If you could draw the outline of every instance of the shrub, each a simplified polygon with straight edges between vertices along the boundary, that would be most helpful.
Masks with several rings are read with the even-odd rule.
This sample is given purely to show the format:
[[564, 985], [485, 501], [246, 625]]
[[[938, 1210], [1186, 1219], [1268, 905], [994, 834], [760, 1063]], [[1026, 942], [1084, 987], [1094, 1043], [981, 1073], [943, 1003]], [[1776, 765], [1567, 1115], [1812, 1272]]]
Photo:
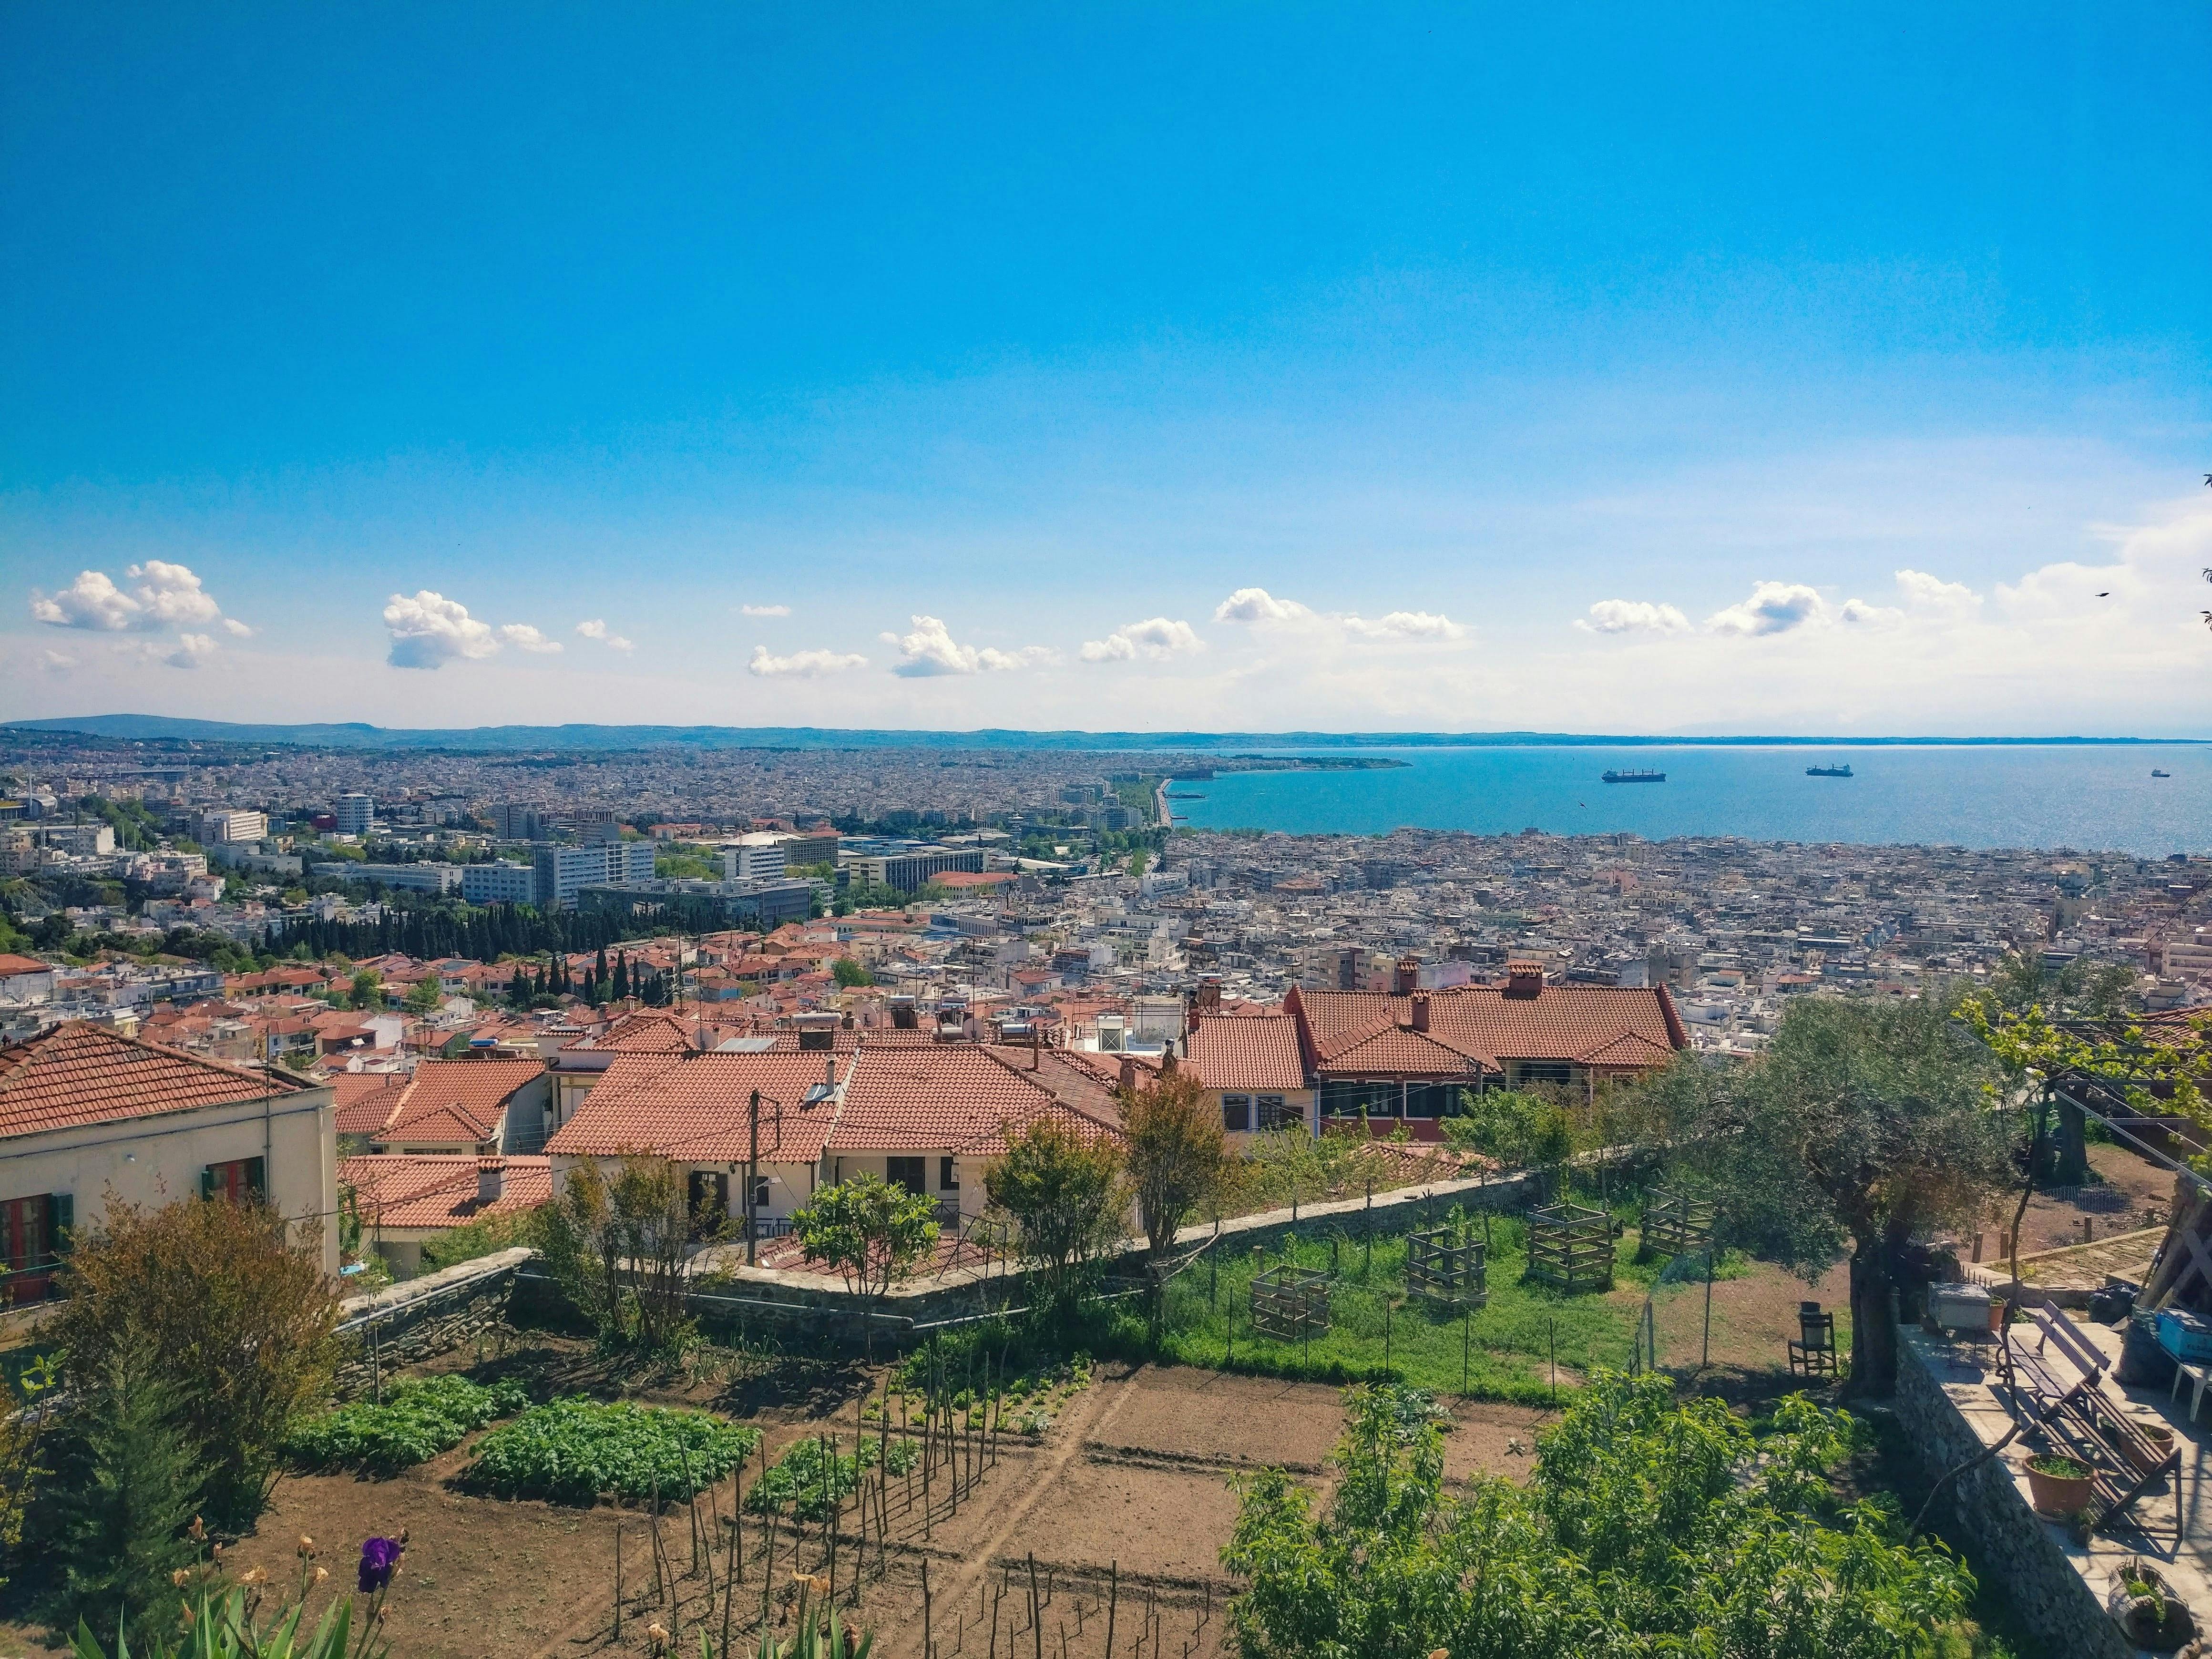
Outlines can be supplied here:
[[356, 1402], [311, 1419], [293, 1431], [285, 1449], [295, 1461], [310, 1466], [349, 1465], [387, 1475], [426, 1461], [459, 1443], [471, 1431], [527, 1407], [528, 1393], [517, 1382], [482, 1385], [458, 1374], [398, 1382], [388, 1390], [384, 1403]]
[[72, 1389], [80, 1379], [101, 1376], [117, 1349], [143, 1337], [154, 1346], [180, 1401], [181, 1427], [204, 1458], [205, 1510], [210, 1525], [243, 1528], [259, 1513], [290, 1424], [327, 1398], [337, 1357], [336, 1297], [320, 1267], [318, 1224], [286, 1222], [264, 1206], [191, 1198], [149, 1211], [111, 1197], [100, 1219], [78, 1243], [64, 1277], [68, 1296], [53, 1327]]
[[503, 1496], [544, 1498], [559, 1502], [588, 1505], [605, 1493], [633, 1503], [655, 1498], [685, 1498], [726, 1474], [752, 1452], [759, 1440], [759, 1432], [706, 1413], [569, 1398], [536, 1407], [489, 1434], [479, 1443], [469, 1474], [471, 1483]]

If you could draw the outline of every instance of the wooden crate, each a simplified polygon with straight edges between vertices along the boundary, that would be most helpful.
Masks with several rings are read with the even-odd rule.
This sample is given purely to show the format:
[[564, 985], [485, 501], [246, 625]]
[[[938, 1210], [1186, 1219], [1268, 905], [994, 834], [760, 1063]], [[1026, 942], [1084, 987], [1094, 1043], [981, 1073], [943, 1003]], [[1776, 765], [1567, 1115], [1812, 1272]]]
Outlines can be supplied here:
[[1429, 1301], [1457, 1308], [1479, 1309], [1487, 1304], [1486, 1243], [1448, 1225], [1408, 1235], [1407, 1274], [1408, 1292]]
[[1251, 1283], [1251, 1325], [1260, 1334], [1284, 1341], [1302, 1341], [1326, 1333], [1330, 1327], [1330, 1276], [1325, 1272], [1282, 1265], [1255, 1275]]
[[1656, 1188], [1647, 1196], [1641, 1222], [1641, 1249], [1645, 1254], [1671, 1255], [1703, 1251], [1711, 1241], [1717, 1211], [1714, 1204], [1663, 1188]]
[[1564, 1201], [1529, 1210], [1527, 1218], [1529, 1235], [1527, 1278], [1571, 1292], [1612, 1287], [1614, 1251], [1612, 1218], [1605, 1212]]

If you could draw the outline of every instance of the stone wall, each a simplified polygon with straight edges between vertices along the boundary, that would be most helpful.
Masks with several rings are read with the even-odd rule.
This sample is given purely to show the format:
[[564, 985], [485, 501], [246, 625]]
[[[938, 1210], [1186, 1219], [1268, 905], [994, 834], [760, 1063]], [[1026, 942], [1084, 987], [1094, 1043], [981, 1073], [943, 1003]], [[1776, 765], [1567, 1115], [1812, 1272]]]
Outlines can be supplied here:
[[[2054, 1654], [2084, 1659], [2131, 1659], [2136, 1650], [2122, 1637], [2092, 1590], [2060, 1528], [2035, 1516], [2008, 1460], [2020, 1443], [1955, 1480], [1938, 1500], [2028, 1626]], [[1946, 1378], [1954, 1367], [1950, 1344], [1906, 1328], [1899, 1333], [1898, 1387], [1893, 1407], [1899, 1422], [1935, 1477], [1967, 1461], [1989, 1443], [1946, 1390]], [[1985, 1396], [1989, 1391], [1973, 1366], [1973, 1381], [1960, 1384]]]
[[456, 1348], [506, 1322], [519, 1270], [535, 1253], [516, 1247], [343, 1302], [337, 1333], [345, 1348], [336, 1380], [337, 1395], [344, 1399], [374, 1392], [382, 1376]]

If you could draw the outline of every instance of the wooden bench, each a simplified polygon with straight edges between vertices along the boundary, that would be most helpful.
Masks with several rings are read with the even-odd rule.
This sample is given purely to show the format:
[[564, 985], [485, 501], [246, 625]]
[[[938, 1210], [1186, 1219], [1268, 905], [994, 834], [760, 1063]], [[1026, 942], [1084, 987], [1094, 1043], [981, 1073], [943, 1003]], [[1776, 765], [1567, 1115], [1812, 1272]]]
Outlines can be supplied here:
[[[2007, 1386], [2065, 1449], [2093, 1470], [2097, 1511], [2091, 1530], [2108, 1533], [2160, 1480], [2171, 1478], [2175, 1506], [2172, 1530], [2177, 1549], [2183, 1537], [2179, 1449], [2160, 1452], [2105, 1387], [2106, 1359], [2062, 1315], [2040, 1308], [2032, 1310], [2026, 1323], [2005, 1326], [2000, 1358]], [[2150, 1527], [2138, 1516], [2135, 1524], [2148, 1534]]]

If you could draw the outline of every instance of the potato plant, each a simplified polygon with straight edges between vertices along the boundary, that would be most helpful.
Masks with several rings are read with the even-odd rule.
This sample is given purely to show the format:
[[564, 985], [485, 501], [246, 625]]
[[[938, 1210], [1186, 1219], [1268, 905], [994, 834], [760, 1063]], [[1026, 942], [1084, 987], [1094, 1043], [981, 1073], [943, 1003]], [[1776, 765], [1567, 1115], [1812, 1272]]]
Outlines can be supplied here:
[[729, 1474], [757, 1447], [760, 1433], [708, 1413], [621, 1403], [608, 1404], [575, 1397], [538, 1406], [483, 1437], [468, 1474], [471, 1484], [503, 1496], [541, 1498], [568, 1504], [590, 1504], [605, 1494], [630, 1503], [686, 1498]]
[[315, 1417], [292, 1431], [285, 1449], [295, 1462], [311, 1467], [349, 1466], [388, 1475], [428, 1460], [458, 1443], [471, 1431], [529, 1405], [528, 1393], [518, 1383], [480, 1384], [458, 1374], [399, 1381], [388, 1389], [382, 1403], [356, 1401]]

